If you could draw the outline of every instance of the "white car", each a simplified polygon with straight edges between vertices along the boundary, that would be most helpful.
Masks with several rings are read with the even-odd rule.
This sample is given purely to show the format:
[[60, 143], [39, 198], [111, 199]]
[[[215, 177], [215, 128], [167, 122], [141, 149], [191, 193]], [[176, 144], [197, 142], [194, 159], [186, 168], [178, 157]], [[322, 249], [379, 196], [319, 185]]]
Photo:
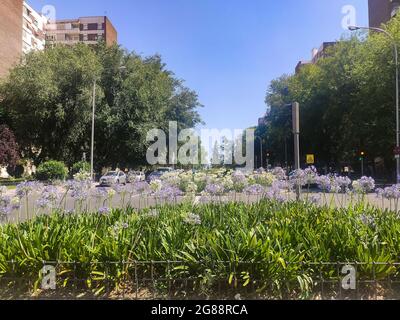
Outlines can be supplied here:
[[129, 183], [140, 182], [145, 181], [145, 176], [144, 172], [136, 171], [132, 171], [128, 173], [127, 180]]
[[120, 171], [109, 171], [109, 172], [100, 178], [100, 185], [105, 186], [111, 186], [117, 184], [126, 184], [127, 182], [127, 177], [124, 172]]

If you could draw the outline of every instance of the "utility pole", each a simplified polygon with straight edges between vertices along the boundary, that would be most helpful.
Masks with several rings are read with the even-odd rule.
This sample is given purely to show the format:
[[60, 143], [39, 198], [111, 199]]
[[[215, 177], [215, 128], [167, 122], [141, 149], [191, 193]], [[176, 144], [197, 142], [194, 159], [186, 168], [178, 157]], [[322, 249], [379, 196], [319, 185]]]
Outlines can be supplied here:
[[[294, 140], [294, 144], [295, 170], [299, 170], [300, 168], [300, 122], [299, 115], [300, 117], [299, 110], [299, 103], [295, 101], [292, 105], [293, 130]], [[296, 196], [297, 200], [300, 200], [301, 189], [300, 191], [301, 186], [297, 186], [296, 189]]]
[[299, 103], [295, 102], [294, 102], [292, 106], [293, 124], [294, 144], [295, 167], [296, 170], [300, 169], [300, 142], [299, 138], [300, 134], [300, 130], [299, 111]]
[[93, 99], [92, 104], [93, 102], [92, 111], [92, 123], [91, 142], [91, 179], [94, 183], [94, 145], [95, 125], [95, 118], [96, 98], [96, 80], [94, 80], [93, 83]]

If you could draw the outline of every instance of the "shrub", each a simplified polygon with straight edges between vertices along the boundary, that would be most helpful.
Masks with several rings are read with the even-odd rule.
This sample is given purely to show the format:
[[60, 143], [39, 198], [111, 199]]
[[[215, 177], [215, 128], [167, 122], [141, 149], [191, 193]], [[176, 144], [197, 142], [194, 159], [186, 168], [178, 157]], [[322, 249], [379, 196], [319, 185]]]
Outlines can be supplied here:
[[68, 170], [64, 163], [63, 162], [55, 161], [49, 161], [41, 164], [38, 168], [36, 174], [36, 178], [41, 181], [65, 180], [68, 174]]
[[74, 164], [71, 169], [71, 175], [74, 175], [81, 172], [90, 172], [90, 163], [89, 163], [85, 161], [81, 161]]

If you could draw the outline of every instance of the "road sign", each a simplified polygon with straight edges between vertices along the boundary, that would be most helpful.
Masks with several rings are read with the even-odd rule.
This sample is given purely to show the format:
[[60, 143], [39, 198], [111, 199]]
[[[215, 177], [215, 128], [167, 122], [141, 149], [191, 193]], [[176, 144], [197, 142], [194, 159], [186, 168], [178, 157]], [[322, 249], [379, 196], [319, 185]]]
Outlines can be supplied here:
[[313, 154], [309, 154], [306, 156], [306, 160], [307, 164], [310, 164], [311, 165], [315, 163], [315, 156]]
[[393, 152], [394, 152], [395, 155], [400, 155], [400, 147], [395, 147]]

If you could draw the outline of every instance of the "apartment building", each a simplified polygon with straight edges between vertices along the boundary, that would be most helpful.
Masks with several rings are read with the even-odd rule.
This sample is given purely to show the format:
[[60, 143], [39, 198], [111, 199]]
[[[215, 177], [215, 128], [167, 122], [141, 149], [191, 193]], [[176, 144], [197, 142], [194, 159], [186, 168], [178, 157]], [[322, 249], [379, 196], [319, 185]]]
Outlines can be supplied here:
[[396, 15], [400, 7], [400, 0], [368, 0], [369, 12], [369, 23], [370, 27], [381, 27], [381, 25], [388, 22], [392, 17]]
[[1, 78], [7, 75], [10, 68], [18, 62], [22, 53], [22, 22], [23, 0], [1, 0], [0, 3], [0, 78]]
[[83, 17], [76, 19], [57, 20], [56, 23], [48, 24], [46, 28], [46, 44], [49, 46], [57, 44], [75, 44], [81, 42], [88, 44], [95, 44], [99, 41], [104, 41], [109, 46], [117, 42], [117, 32], [109, 19], [105, 16], [99, 16], [97, 17]]
[[296, 74], [299, 73], [302, 68], [307, 65], [312, 64], [316, 64], [319, 60], [324, 58], [328, 56], [329, 54], [329, 48], [335, 46], [337, 42], [323, 42], [319, 49], [314, 48], [312, 51], [311, 60], [309, 61], [300, 61], [296, 66], [295, 70]]
[[24, 1], [23, 8], [23, 25], [22, 30], [23, 34], [22, 39], [22, 53], [26, 54], [33, 50], [44, 50], [45, 46], [45, 29], [48, 23], [48, 19], [42, 14], [37, 12]]
[[76, 19], [60, 20], [52, 23], [42, 14], [33, 9], [29, 4], [22, 0], [0, 0], [0, 79], [6, 76], [11, 68], [18, 63], [23, 55], [35, 50], [44, 50], [48, 45], [63, 44], [74, 44], [80, 42], [88, 44], [96, 44], [99, 40], [104, 40], [109, 46], [117, 42], [117, 32], [110, 20], [106, 16], [92, 17], [84, 17]]

